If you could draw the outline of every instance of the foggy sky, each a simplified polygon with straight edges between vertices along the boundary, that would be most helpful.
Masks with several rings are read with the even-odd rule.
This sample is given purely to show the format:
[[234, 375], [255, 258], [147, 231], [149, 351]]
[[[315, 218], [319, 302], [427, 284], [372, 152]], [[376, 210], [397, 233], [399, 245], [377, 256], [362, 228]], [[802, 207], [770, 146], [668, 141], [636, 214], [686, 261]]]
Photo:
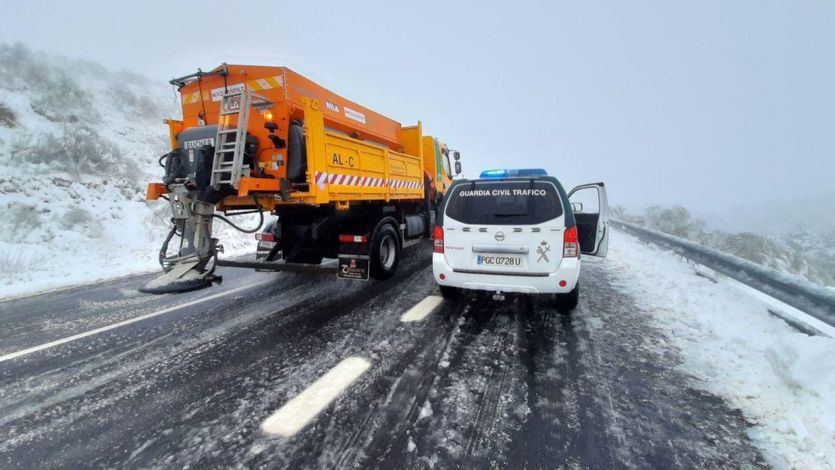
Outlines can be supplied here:
[[425, 129], [461, 151], [466, 174], [474, 177], [483, 167], [545, 167], [568, 187], [590, 181], [606, 181], [611, 201], [635, 208], [651, 204], [683, 203], [699, 212], [790, 198], [816, 197], [835, 188], [835, 52], [835, 2], [729, 1], [661, 2], [461, 2], [330, 2], [321, 2], [5, 1], [0, 23], [0, 42], [21, 41], [34, 49], [98, 61], [107, 66], [137, 71], [160, 81], [227, 62], [289, 66], [341, 94], [408, 125], [422, 119]]

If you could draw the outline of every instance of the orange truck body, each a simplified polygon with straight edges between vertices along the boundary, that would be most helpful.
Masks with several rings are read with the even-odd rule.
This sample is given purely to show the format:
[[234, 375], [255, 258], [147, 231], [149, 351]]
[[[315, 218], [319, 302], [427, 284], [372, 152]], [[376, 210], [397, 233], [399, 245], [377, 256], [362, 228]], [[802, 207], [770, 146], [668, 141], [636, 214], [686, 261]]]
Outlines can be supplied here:
[[[220, 118], [221, 98], [225, 92], [243, 88], [262, 96], [273, 103], [269, 109], [250, 113], [246, 132], [258, 139], [259, 147], [251, 173], [242, 176], [236, 194], [226, 197], [216, 205], [221, 210], [253, 206], [253, 195], [264, 196], [281, 194], [281, 181], [286, 175], [287, 149], [270, 146], [269, 122], [278, 125], [273, 134], [287, 142], [290, 122], [303, 121], [307, 148], [307, 184], [295, 185], [289, 197], [260, 197], [259, 202], [263, 208], [271, 210], [281, 205], [294, 204], [320, 205], [333, 203], [342, 209], [357, 201], [382, 200], [423, 199], [425, 181], [430, 180], [434, 190], [444, 191], [451, 181], [448, 157], [436, 139], [423, 135], [421, 124], [405, 127], [394, 120], [338, 95], [285, 67], [226, 65], [226, 75], [210, 73], [181, 87], [183, 117], [181, 121], [168, 119], [172, 149], [177, 147], [177, 136], [182, 130], [200, 126], [217, 124]], [[157, 199], [166, 190], [159, 182], [148, 185], [148, 199]]]

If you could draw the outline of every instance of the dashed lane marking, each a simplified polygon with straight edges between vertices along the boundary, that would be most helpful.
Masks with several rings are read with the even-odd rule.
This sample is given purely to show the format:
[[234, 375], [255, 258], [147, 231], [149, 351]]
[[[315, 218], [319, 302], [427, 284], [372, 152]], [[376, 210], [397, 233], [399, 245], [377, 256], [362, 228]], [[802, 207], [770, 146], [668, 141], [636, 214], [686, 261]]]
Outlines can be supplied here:
[[8, 354], [0, 357], [0, 362], [8, 361], [20, 357], [85, 338], [128, 325], [188, 307], [213, 300], [239, 292], [243, 290], [252, 288], [252, 285], [246, 285], [228, 291], [222, 292], [174, 306], [169, 307], [153, 312], [81, 333], [29, 348]]
[[424, 320], [429, 315], [437, 310], [443, 302], [443, 298], [441, 296], [429, 295], [401, 316], [401, 322], [415, 322]]
[[279, 409], [263, 422], [261, 426], [262, 431], [268, 434], [286, 437], [291, 437], [301, 430], [328, 406], [353, 383], [368, 370], [371, 364], [365, 358], [355, 357], [348, 357], [342, 361], [302, 392]]

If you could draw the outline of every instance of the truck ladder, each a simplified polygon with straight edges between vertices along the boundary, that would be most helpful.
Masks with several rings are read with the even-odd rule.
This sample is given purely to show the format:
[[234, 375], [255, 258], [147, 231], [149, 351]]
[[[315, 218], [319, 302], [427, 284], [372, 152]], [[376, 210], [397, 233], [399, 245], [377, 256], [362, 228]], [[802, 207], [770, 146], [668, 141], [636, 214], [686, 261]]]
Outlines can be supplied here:
[[249, 175], [250, 165], [244, 165], [244, 156], [246, 149], [247, 130], [250, 108], [255, 107], [258, 111], [272, 107], [273, 103], [264, 97], [252, 92], [243, 90], [225, 93], [222, 97], [212, 166], [211, 183], [212, 187], [217, 190], [224, 184], [229, 184], [237, 190], [242, 175]]

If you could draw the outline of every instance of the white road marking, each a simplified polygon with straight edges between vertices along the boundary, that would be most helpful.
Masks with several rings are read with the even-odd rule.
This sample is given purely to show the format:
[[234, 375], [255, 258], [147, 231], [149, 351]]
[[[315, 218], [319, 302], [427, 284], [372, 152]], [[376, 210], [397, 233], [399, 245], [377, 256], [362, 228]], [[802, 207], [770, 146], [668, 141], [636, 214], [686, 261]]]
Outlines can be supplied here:
[[367, 370], [371, 365], [366, 359], [358, 357], [347, 357], [297, 396], [285, 404], [262, 423], [261, 428], [265, 433], [287, 437], [291, 437], [302, 429], [329, 405]]
[[415, 322], [424, 320], [427, 316], [437, 310], [443, 302], [443, 298], [440, 296], [430, 295], [414, 306], [401, 316], [401, 322]]
[[254, 286], [248, 285], [215, 294], [146, 314], [142, 315], [126, 320], [60, 339], [5, 355], [0, 357], [0, 363], [50, 348], [88, 337], [134, 323], [198, 304], [236, 293]]

